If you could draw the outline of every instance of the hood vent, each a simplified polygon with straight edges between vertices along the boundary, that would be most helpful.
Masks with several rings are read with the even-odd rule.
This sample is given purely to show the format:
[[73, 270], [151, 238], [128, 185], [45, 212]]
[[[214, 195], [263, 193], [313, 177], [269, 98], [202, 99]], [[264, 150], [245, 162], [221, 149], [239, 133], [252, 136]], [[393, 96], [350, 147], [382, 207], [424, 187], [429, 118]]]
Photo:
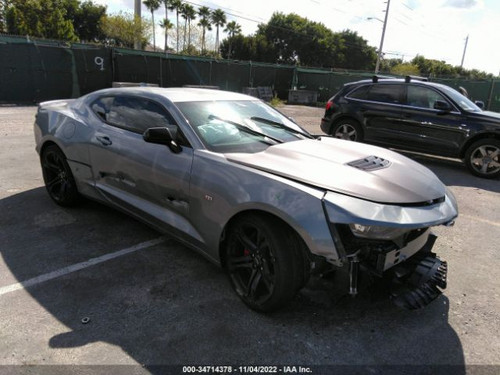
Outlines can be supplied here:
[[362, 159], [357, 160], [347, 163], [347, 165], [351, 166], [364, 171], [372, 171], [389, 167], [391, 164], [391, 162], [385, 159], [375, 156], [369, 156]]

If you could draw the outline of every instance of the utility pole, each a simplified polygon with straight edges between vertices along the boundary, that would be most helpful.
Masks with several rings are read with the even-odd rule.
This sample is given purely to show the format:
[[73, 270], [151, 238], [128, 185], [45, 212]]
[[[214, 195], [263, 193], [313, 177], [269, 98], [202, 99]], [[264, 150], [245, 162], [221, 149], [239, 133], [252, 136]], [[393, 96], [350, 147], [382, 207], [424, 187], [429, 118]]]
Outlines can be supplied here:
[[468, 43], [469, 36], [468, 34], [465, 40], [465, 44], [462, 58], [460, 67], [463, 68], [464, 61], [467, 47]]
[[[135, 1], [134, 6], [134, 18], [140, 20], [137, 22], [141, 22], [141, 0], [133, 0]], [[136, 31], [140, 34], [135, 36], [137, 37], [136, 38], [134, 44], [134, 49], [139, 50], [141, 50], [140, 31], [138, 30]]]
[[375, 74], [378, 74], [380, 65], [380, 62], [382, 55], [383, 46], [384, 42], [385, 34], [388, 18], [390, 4], [390, 0], [387, 0], [387, 5], [385, 13], [385, 16], [383, 24], [383, 29], [379, 48], [378, 52], [376, 65], [375, 70]]

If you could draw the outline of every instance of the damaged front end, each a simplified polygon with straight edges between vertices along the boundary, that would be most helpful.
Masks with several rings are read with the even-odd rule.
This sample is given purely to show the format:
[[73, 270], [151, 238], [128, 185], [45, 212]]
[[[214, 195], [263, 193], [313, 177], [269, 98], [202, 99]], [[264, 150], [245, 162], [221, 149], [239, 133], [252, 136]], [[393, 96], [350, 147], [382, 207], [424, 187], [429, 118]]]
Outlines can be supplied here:
[[358, 292], [358, 276], [363, 272], [390, 281], [390, 297], [396, 305], [409, 309], [422, 308], [438, 297], [446, 287], [447, 263], [431, 252], [437, 238], [431, 231], [431, 227], [439, 225], [452, 225], [458, 213], [455, 198], [448, 189], [445, 196], [437, 200], [423, 204], [400, 205], [375, 203], [356, 198], [329, 192], [325, 195], [324, 206], [330, 225], [332, 237], [336, 239], [336, 247], [343, 261], [349, 268], [349, 293], [355, 296]]

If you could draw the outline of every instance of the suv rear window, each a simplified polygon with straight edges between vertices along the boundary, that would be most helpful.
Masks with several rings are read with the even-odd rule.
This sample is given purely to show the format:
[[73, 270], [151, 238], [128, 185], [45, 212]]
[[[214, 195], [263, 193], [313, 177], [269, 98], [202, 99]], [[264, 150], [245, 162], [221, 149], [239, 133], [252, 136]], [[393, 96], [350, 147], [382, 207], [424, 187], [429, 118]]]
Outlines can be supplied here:
[[350, 92], [345, 96], [353, 99], [366, 100], [378, 102], [398, 104], [402, 103], [403, 91], [403, 85], [397, 84], [368, 84], [359, 87]]
[[377, 85], [372, 85], [370, 89], [367, 94], [366, 100], [388, 103], [393, 103], [397, 104], [401, 103], [401, 100], [403, 92], [403, 85], [396, 85], [392, 84], [388, 85], [375, 84]]

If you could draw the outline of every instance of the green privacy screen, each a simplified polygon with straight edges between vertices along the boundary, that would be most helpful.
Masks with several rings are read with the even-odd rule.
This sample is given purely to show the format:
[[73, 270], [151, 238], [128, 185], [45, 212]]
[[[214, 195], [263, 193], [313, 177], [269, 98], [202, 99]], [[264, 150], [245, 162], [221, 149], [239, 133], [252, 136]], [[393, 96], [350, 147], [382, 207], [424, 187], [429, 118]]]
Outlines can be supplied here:
[[114, 72], [114, 81], [127, 82], [140, 82], [156, 84], [162, 87], [176, 87], [188, 85], [201, 86], [216, 86], [224, 90], [240, 92], [246, 87], [270, 86], [281, 96], [286, 97], [294, 72], [294, 67], [257, 63], [220, 60], [205, 58], [181, 56], [172, 54], [156, 53], [115, 48], [113, 52]]
[[24, 39], [10, 37], [6, 42], [4, 38], [0, 38], [0, 102], [37, 102], [45, 100], [76, 97], [103, 87], [110, 87], [112, 80], [112, 68], [111, 51], [107, 48], [80, 45], [76, 44], [66, 45], [62, 43], [46, 41], [32, 41]]
[[[325, 102], [346, 83], [372, 77], [372, 73], [305, 68], [283, 65], [204, 58], [118, 48], [111, 48], [87, 44], [72, 44], [56, 41], [33, 39], [26, 37], [0, 35], [0, 103], [40, 102], [46, 100], [66, 98], [75, 98], [98, 89], [111, 87], [113, 82], [130, 82], [155, 84], [162, 87], [176, 87], [188, 85], [201, 86], [215, 86], [223, 90], [242, 92], [245, 88], [268, 87], [281, 99], [287, 99], [289, 89], [302, 89], [316, 91], [320, 102]], [[482, 100], [490, 110], [500, 111], [500, 80], [485, 80], [479, 81], [452, 79], [431, 79], [455, 88], [461, 86], [467, 89], [472, 100]]]

